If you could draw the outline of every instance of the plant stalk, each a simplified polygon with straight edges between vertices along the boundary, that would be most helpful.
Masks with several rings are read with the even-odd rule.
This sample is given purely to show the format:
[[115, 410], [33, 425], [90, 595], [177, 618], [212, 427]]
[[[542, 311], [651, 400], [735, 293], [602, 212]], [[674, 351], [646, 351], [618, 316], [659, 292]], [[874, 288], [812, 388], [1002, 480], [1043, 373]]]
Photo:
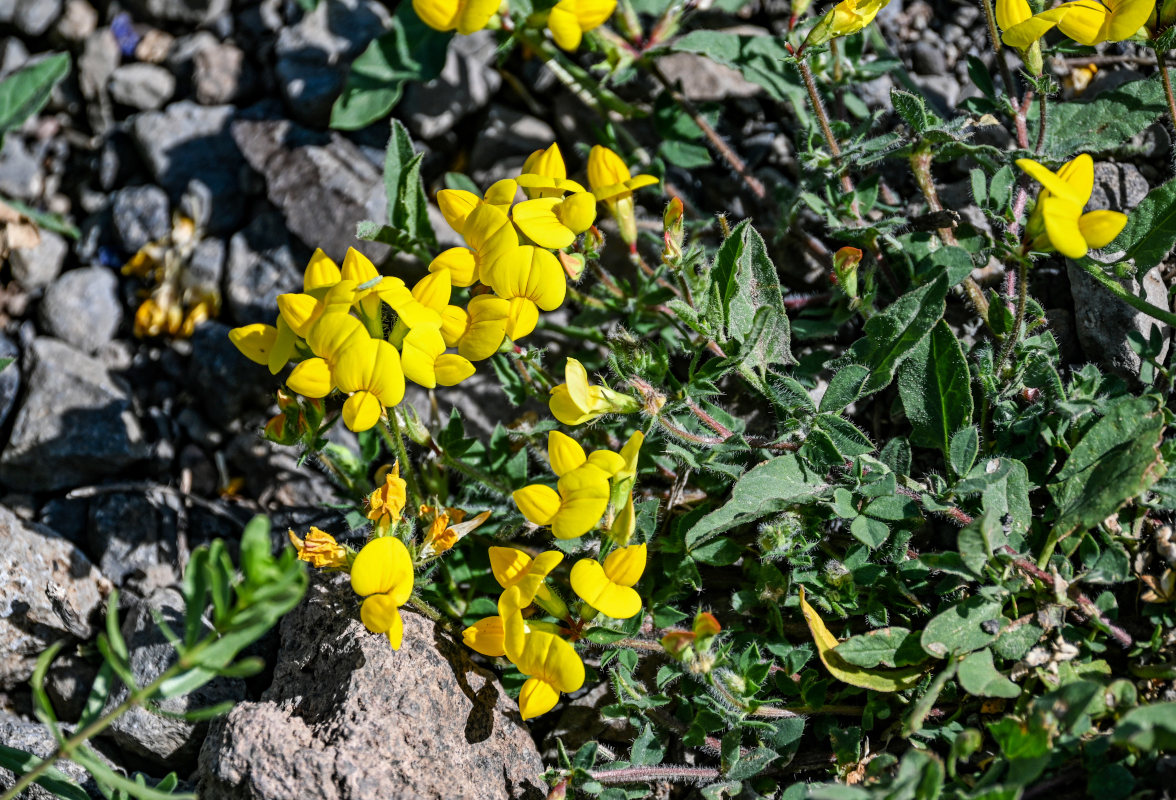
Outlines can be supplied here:
[[[819, 94], [810, 68], [806, 59], [802, 56], [797, 58], [795, 62], [804, 82], [813, 110], [818, 119], [822, 134], [838, 168], [841, 173], [840, 179], [843, 190], [848, 194], [853, 194], [854, 186], [847, 172], [842, 171], [842, 151], [832, 131], [828, 115]], [[857, 215], [856, 203], [853, 211]]]
[[1155, 51], [1156, 59], [1160, 74], [1167, 102], [1170, 122], [1172, 123], [1174, 132], [1176, 130], [1176, 95], [1174, 95], [1171, 79], [1166, 64], [1164, 53], [1157, 49]]

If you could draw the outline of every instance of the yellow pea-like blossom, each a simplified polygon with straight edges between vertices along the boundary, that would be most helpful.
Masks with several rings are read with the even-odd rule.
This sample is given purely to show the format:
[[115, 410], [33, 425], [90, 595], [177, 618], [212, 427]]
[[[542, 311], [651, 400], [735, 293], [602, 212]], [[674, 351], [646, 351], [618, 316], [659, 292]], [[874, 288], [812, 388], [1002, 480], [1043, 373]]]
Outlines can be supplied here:
[[538, 321], [538, 310], [551, 311], [563, 304], [567, 289], [566, 279], [558, 259], [550, 251], [529, 245], [517, 247], [510, 256], [499, 260], [483, 273], [483, 278], [499, 297], [512, 301], [506, 335], [516, 341], [531, 333]]
[[505, 646], [505, 632], [501, 616], [495, 615], [481, 620], [463, 630], [462, 635], [464, 644], [479, 653], [491, 657], [502, 657], [506, 655]]
[[616, 10], [617, 0], [560, 0], [548, 13], [547, 25], [556, 44], [565, 51], [574, 51], [579, 47], [584, 33], [592, 30], [606, 22]]
[[549, 431], [548, 442], [548, 459], [553, 472], [559, 478], [587, 465], [593, 466], [611, 477], [626, 466], [625, 458], [620, 454], [607, 450], [595, 450], [589, 456], [578, 442], [560, 431]]
[[529, 719], [552, 710], [561, 693], [576, 691], [583, 685], [585, 674], [583, 662], [570, 644], [556, 634], [528, 624], [520, 613], [524, 606], [517, 587], [512, 587], [503, 593], [499, 601], [499, 614], [503, 628], [503, 651], [524, 676], [529, 676], [519, 694], [519, 705], [522, 718]]
[[555, 537], [561, 539], [571, 539], [585, 534], [596, 526], [607, 508], [611, 494], [609, 478], [625, 465], [620, 455], [609, 451], [596, 451], [588, 458], [577, 443], [559, 432], [553, 432], [549, 437], [549, 461], [559, 478], [556, 489], [540, 484], [529, 485], [513, 492], [513, 498], [520, 511], [530, 523], [540, 526], [550, 526]]
[[467, 307], [462, 329], [456, 340], [458, 354], [472, 362], [487, 359], [496, 352], [504, 340], [509, 325], [511, 305], [509, 300], [487, 294], [477, 296], [471, 299]]
[[439, 209], [451, 228], [460, 235], [465, 236], [467, 222], [471, 214], [480, 206], [489, 205], [505, 215], [514, 201], [519, 186], [513, 179], [503, 179], [491, 185], [482, 198], [467, 190], [449, 189], [440, 190], [436, 196]]
[[528, 198], [533, 199], [543, 197], [561, 197], [568, 192], [583, 192], [584, 188], [578, 183], [567, 178], [566, 165], [557, 144], [553, 143], [547, 149], [534, 151], [526, 160], [521, 174], [516, 180]]
[[303, 292], [320, 297], [328, 289], [340, 282], [343, 278], [341, 270], [331, 258], [325, 254], [322, 249], [318, 247], [313, 254], [304, 271], [303, 280]]
[[399, 521], [406, 503], [406, 481], [400, 477], [398, 460], [386, 473], [383, 484], [375, 489], [368, 497], [368, 509], [366, 517], [376, 523], [377, 527], [387, 527], [391, 524]]
[[537, 599], [544, 603], [555, 596], [544, 582], [546, 578], [563, 559], [563, 554], [558, 551], [546, 551], [533, 558], [517, 548], [502, 547], [490, 547], [488, 552], [493, 576], [504, 590], [518, 588], [521, 608]]
[[1079, 259], [1086, 255], [1090, 248], [1098, 249], [1111, 243], [1126, 225], [1127, 215], [1106, 209], [1082, 213], [1093, 191], [1093, 162], [1089, 154], [1082, 154], [1062, 166], [1056, 174], [1032, 159], [1017, 159], [1016, 165], [1041, 184], [1042, 188], [1026, 227], [1026, 235], [1033, 249], [1045, 251], [1055, 250], [1070, 259]]
[[462, 355], [446, 353], [446, 346], [440, 330], [432, 328], [415, 328], [408, 332], [403, 341], [401, 359], [404, 375], [410, 380], [425, 388], [434, 388], [438, 385], [451, 386], [459, 383], [472, 375], [475, 369], [472, 363]]
[[403, 543], [395, 537], [382, 537], [370, 541], [356, 556], [351, 569], [351, 584], [354, 591], [364, 599], [360, 609], [361, 621], [370, 632], [387, 634], [393, 650], [399, 649], [403, 635], [403, 623], [398, 609], [411, 597], [414, 575], [411, 556]]
[[489, 519], [491, 511], [484, 511], [469, 520], [464, 520], [465, 512], [458, 509], [448, 508], [441, 510], [436, 510], [426, 506], [421, 507], [422, 514], [433, 513], [433, 519], [423, 540], [419, 555], [422, 559], [443, 553], [450, 549], [462, 538], [480, 526]]
[[479, 280], [477, 260], [473, 251], [468, 248], [460, 247], [453, 247], [444, 251], [431, 261], [428, 267], [429, 272], [449, 271], [451, 285], [457, 287], [469, 287]]
[[526, 237], [539, 246], [551, 249], [560, 249], [570, 246], [578, 235], [591, 227], [595, 219], [596, 196], [580, 190], [566, 197], [542, 197], [521, 202], [514, 206], [511, 217], [516, 226]]
[[998, 0], [996, 12], [998, 23], [1002, 29], [1002, 41], [1010, 46], [1024, 50], [1054, 27], [1079, 44], [1091, 46], [1104, 42], [1116, 42], [1131, 38], [1144, 26], [1155, 9], [1155, 0], [1079, 0], [1068, 2], [1034, 15], [1025, 0]]
[[229, 330], [228, 336], [232, 344], [244, 355], [256, 364], [267, 365], [278, 335], [277, 329], [273, 326], [261, 323], [256, 323]]
[[485, 28], [500, 6], [500, 0], [413, 0], [412, 5], [414, 10], [423, 22], [430, 27], [442, 32], [455, 31], [462, 35], [467, 35]]
[[811, 30], [804, 44], [805, 47], [823, 44], [833, 39], [859, 32], [872, 22], [879, 13], [891, 0], [841, 0], [823, 16]]
[[588, 422], [608, 413], [632, 413], [640, 410], [640, 404], [636, 399], [602, 386], [590, 384], [586, 370], [578, 360], [568, 357], [565, 368], [565, 383], [552, 387], [549, 407], [552, 413], [561, 423], [574, 426]]
[[331, 372], [333, 382], [341, 391], [350, 395], [343, 407], [343, 421], [350, 430], [358, 432], [370, 429], [376, 424], [386, 408], [399, 404], [405, 393], [405, 376], [402, 370], [399, 353], [385, 340], [368, 339], [354, 344], [340, 354]]
[[606, 615], [618, 619], [628, 619], [640, 612], [642, 605], [640, 596], [632, 587], [637, 583], [645, 570], [647, 553], [645, 543], [616, 549], [606, 557], [603, 563], [587, 558], [579, 560], [572, 568], [570, 578], [572, 588], [588, 605]]
[[300, 395], [316, 399], [324, 397], [335, 387], [332, 371], [333, 366], [341, 354], [353, 346], [372, 340], [362, 323], [358, 319], [343, 311], [334, 311], [321, 315], [311, 327], [307, 335], [307, 344], [316, 355], [299, 363], [287, 379], [287, 386]]
[[288, 537], [298, 554], [298, 558], [309, 563], [316, 568], [329, 569], [346, 569], [350, 560], [350, 554], [347, 548], [338, 544], [334, 537], [316, 527], [312, 526], [304, 539], [298, 537], [292, 530], [288, 530]]
[[608, 148], [596, 144], [589, 153], [587, 171], [591, 193], [599, 200], [606, 204], [617, 223], [623, 240], [633, 247], [636, 241], [636, 221], [633, 191], [659, 182], [654, 176], [643, 174], [633, 176], [620, 156]]

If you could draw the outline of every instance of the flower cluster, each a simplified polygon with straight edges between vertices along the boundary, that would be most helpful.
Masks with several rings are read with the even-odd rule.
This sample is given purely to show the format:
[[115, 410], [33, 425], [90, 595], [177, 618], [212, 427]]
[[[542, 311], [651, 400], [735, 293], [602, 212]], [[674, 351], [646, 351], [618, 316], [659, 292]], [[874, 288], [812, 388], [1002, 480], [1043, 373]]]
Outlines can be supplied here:
[[[508, 340], [517, 341], [534, 331], [541, 311], [556, 310], [565, 300], [568, 270], [578, 276], [583, 265], [566, 250], [595, 223], [597, 196], [569, 178], [557, 144], [531, 155], [519, 176], [494, 183], [481, 197], [467, 190], [440, 190], [436, 200], [446, 220], [468, 245], [445, 250], [429, 264], [428, 273], [410, 289], [400, 278], [381, 276], [369, 258], [351, 248], [340, 267], [319, 249], [305, 269], [302, 292], [278, 296], [279, 315], [274, 325], [254, 324], [234, 329], [229, 337], [246, 356], [277, 373], [292, 359], [298, 362], [285, 382], [289, 389], [306, 398], [321, 399], [336, 391], [346, 396], [342, 419], [352, 431], [368, 430], [404, 398], [406, 379], [425, 388], [456, 385], [474, 373], [474, 363], [489, 358]], [[628, 201], [627, 216], [632, 218], [632, 189], [657, 181], [650, 176], [632, 177], [616, 153], [598, 147], [588, 162], [604, 201], [612, 207]], [[452, 302], [456, 288], [468, 288], [471, 296], [464, 307]], [[385, 306], [395, 321], [385, 325]]]
[[[533, 557], [515, 548], [490, 547], [491, 570], [502, 589], [496, 616], [484, 618], [463, 631], [465, 643], [478, 652], [491, 657], [507, 657], [527, 678], [518, 700], [524, 720], [548, 712], [556, 703], [560, 693], [577, 690], [584, 681], [584, 666], [573, 645], [585, 624], [599, 613], [615, 619], [628, 619], [642, 612], [642, 599], [634, 588], [645, 570], [647, 551], [645, 543], [629, 545], [635, 522], [632, 499], [639, 451], [645, 437], [636, 431], [620, 452], [597, 450], [588, 455], [577, 441], [555, 430], [549, 433], [548, 454], [552, 471], [558, 478], [557, 489], [535, 483], [513, 493], [520, 511], [533, 525], [550, 526], [555, 537], [568, 540], [587, 534], [608, 516], [608, 538], [601, 549], [602, 560], [584, 556], [570, 569], [569, 584], [581, 601], [579, 615], [574, 615], [564, 600], [545, 582], [564, 557], [557, 549]], [[525, 617], [524, 611], [533, 604], [563, 624]]]
[[[545, 11], [537, 12], [527, 19], [527, 26], [537, 28], [546, 27], [556, 44], [564, 50], [573, 51], [579, 47], [583, 34], [600, 26], [612, 16], [617, 6], [617, 0], [561, 0]], [[455, 31], [463, 36], [486, 28], [500, 12], [505, 13], [508, 4], [499, 0], [412, 0], [413, 9], [424, 23], [438, 31]]]
[[996, 7], [997, 21], [1003, 32], [1001, 38], [1004, 43], [1019, 49], [1025, 49], [1055, 27], [1072, 40], [1082, 45], [1091, 46], [1105, 42], [1119, 42], [1133, 37], [1155, 12], [1157, 0], [1076, 0], [1033, 14], [1027, 0], [997, 0]]
[[173, 216], [171, 230], [163, 238], [147, 243], [130, 258], [121, 270], [123, 274], [148, 281], [152, 287], [141, 292], [144, 298], [134, 314], [134, 335], [140, 338], [163, 336], [186, 338], [191, 337], [197, 326], [218, 314], [221, 301], [219, 291], [215, 285], [197, 276], [188, 266], [201, 238], [200, 226], [192, 219], [178, 213]]

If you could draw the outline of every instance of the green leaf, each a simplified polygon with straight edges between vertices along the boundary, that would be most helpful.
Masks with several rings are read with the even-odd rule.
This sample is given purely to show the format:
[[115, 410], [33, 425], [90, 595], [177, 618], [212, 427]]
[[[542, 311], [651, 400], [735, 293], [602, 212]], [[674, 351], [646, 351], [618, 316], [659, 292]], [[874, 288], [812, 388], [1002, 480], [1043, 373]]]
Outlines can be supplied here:
[[[791, 333], [776, 269], [768, 255], [765, 242], [747, 219], [737, 225], [716, 253], [711, 273], [714, 287], [719, 294], [726, 337], [748, 347], [751, 352], [743, 354], [743, 360], [762, 375], [769, 366], [796, 364], [790, 349]], [[759, 335], [753, 337], [752, 332], [759, 328]], [[761, 316], [757, 322], [757, 311]]]
[[1052, 105], [1047, 130], [1045, 154], [1059, 160], [1069, 160], [1077, 153], [1087, 152], [1094, 155], [1119, 148], [1158, 119], [1166, 110], [1160, 79], [1158, 75], [1147, 79], [1130, 82], [1112, 91], [1101, 93], [1092, 100], [1068, 102]]
[[835, 413], [839, 412], [855, 401], [860, 395], [861, 387], [870, 374], [870, 370], [865, 366], [858, 364], [847, 364], [833, 375], [820, 402], [819, 408], [820, 412]]
[[923, 338], [902, 365], [898, 377], [898, 388], [906, 414], [913, 428], [911, 442], [916, 445], [938, 449], [948, 457], [952, 437], [957, 431], [971, 424], [973, 408], [969, 368], [958, 340], [945, 320], [940, 319], [934, 326], [930, 335]]
[[1021, 695], [1021, 687], [995, 669], [992, 650], [986, 648], [969, 654], [961, 661], [957, 673], [957, 677], [963, 689], [973, 696], [1015, 699]]
[[1007, 517], [1010, 532], [1021, 534], [1028, 532], [1031, 520], [1031, 510], [1029, 502], [1029, 491], [1030, 487], [1027, 468], [1019, 460], [1008, 458], [993, 458], [984, 460], [974, 466], [964, 479], [957, 483], [954, 490], [957, 495], [965, 496], [973, 494], [981, 494], [983, 508], [995, 514], [998, 519], [1003, 520]]
[[1176, 750], [1176, 702], [1165, 702], [1135, 708], [1125, 714], [1117, 724], [1111, 738], [1112, 742], [1118, 746], [1135, 748], [1146, 752], [1167, 751]]
[[650, 766], [660, 763], [665, 754], [666, 746], [660, 741], [660, 737], [656, 735], [650, 723], [646, 722], [642, 731], [634, 741], [630, 753], [629, 761], [634, 765]]
[[1138, 398], [1126, 397], [1113, 405], [1102, 418], [1087, 431], [1070, 454], [1048, 491], [1061, 509], [1053, 531], [1059, 541], [1077, 529], [1085, 530], [1096, 526], [1126, 503], [1143, 493], [1165, 473], [1166, 466], [1159, 453], [1164, 427], [1164, 417], [1160, 400], [1152, 395]]
[[744, 549], [728, 537], [718, 537], [688, 550], [688, 554], [697, 561], [712, 566], [726, 566], [736, 562], [741, 556]]
[[[64, 800], [90, 800], [90, 796], [79, 784], [56, 768], [50, 766], [34, 783]], [[25, 774], [38, 766], [44, 759], [27, 752], [0, 744], [0, 766], [18, 776]]]
[[823, 490], [825, 485], [820, 476], [811, 472], [794, 454], [787, 453], [754, 467], [739, 479], [733, 488], [730, 499], [722, 506], [701, 518], [686, 534], [687, 547], [694, 547], [735, 526], [755, 522], [769, 515], [786, 509], [792, 505], [810, 499]]
[[850, 525], [850, 532], [856, 539], [872, 549], [876, 549], [886, 542], [889, 536], [889, 528], [884, 522], [864, 516], [857, 516]]
[[835, 647], [834, 652], [847, 663], [864, 668], [871, 668], [881, 666], [892, 668], [911, 665], [923, 661], [926, 657], [919, 644], [919, 633], [902, 627], [887, 627], [851, 637]]
[[922, 667], [912, 666], [895, 669], [867, 669], [848, 663], [836, 653], [838, 642], [806, 599], [804, 587], [801, 585], [799, 599], [800, 606], [821, 660], [833, 677], [848, 684], [881, 692], [896, 692], [914, 687], [920, 680], [924, 671]]
[[444, 66], [448, 45], [453, 34], [438, 32], [424, 24], [413, 11], [410, 3], [401, 3], [394, 14], [391, 29], [371, 42], [352, 64], [342, 93], [332, 108], [330, 126], [337, 129], [352, 130], [362, 128], [388, 115], [401, 98], [405, 84], [410, 81], [428, 81], [438, 76]]
[[[930, 620], [921, 634], [921, 645], [928, 654], [940, 658], [946, 658], [950, 655], [963, 654], [985, 647], [996, 637], [1004, 621], [1001, 615], [1002, 602], [977, 594], [953, 605]], [[994, 619], [999, 625], [992, 626]]]
[[1144, 274], [1163, 260], [1176, 244], [1176, 178], [1151, 190], [1135, 209], [1128, 216], [1127, 224], [1108, 249], [1125, 251], [1125, 258], [1134, 260], [1137, 276], [1141, 279]]
[[943, 316], [947, 286], [947, 276], [941, 274], [938, 278], [922, 287], [901, 297], [881, 313], [869, 319], [864, 326], [865, 336], [854, 343], [846, 355], [828, 366], [835, 367], [850, 363], [863, 364], [871, 370], [861, 389], [862, 396], [876, 392], [889, 384], [901, 364], [912, 355], [916, 347]]
[[974, 424], [957, 431], [951, 438], [948, 450], [948, 462], [953, 472], [958, 476], [966, 475], [972, 468], [979, 454], [979, 430]]
[[912, 129], [915, 134], [922, 134], [932, 127], [938, 126], [942, 121], [938, 116], [928, 110], [922, 97], [911, 92], [899, 89], [891, 89], [891, 98], [894, 109]]
[[68, 74], [70, 67], [70, 57], [68, 53], [58, 53], [18, 70], [0, 83], [0, 139], [9, 131], [17, 128], [27, 119], [41, 110], [48, 101], [55, 86]]
[[427, 214], [428, 205], [419, 167], [425, 154], [414, 152], [413, 142], [407, 130], [399, 120], [392, 120], [392, 130], [385, 157], [384, 182], [388, 205], [388, 222], [392, 228], [402, 232], [414, 242], [420, 242], [428, 249], [436, 249], [436, 238]]

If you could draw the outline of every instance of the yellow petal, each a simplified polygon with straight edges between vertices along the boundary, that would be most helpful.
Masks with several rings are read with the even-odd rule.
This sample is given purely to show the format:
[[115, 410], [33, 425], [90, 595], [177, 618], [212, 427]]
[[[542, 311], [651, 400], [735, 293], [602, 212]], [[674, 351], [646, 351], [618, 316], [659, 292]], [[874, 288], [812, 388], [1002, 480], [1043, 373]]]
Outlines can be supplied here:
[[615, 550], [606, 557], [603, 563], [603, 571], [611, 581], [621, 586], [632, 586], [636, 584], [645, 570], [647, 559], [647, 548], [645, 544], [637, 544]]
[[469, 316], [467, 327], [457, 343], [459, 355], [471, 361], [483, 360], [494, 354], [502, 343], [510, 320], [510, 311], [511, 305], [509, 301], [488, 294], [477, 296], [471, 299], [468, 305]]
[[596, 215], [596, 198], [589, 192], [576, 192], [564, 199], [555, 209], [560, 222], [574, 234], [582, 233], [593, 225]]
[[1057, 174], [1059, 178], [1066, 182], [1070, 194], [1065, 196], [1080, 207], [1084, 207], [1089, 200], [1093, 189], [1094, 177], [1094, 169], [1092, 157], [1087, 154], [1081, 154], [1065, 164], [1059, 169]]
[[573, 51], [577, 49], [582, 39], [583, 32], [573, 12], [568, 8], [569, 2], [565, 0], [550, 10], [547, 25], [557, 46], [566, 51]]
[[1079, 220], [1082, 214], [1081, 207], [1061, 197], [1051, 196], [1038, 201], [1041, 211], [1047, 237], [1055, 250], [1068, 258], [1079, 259], [1086, 255], [1088, 247], [1079, 226]]
[[277, 329], [269, 325], [258, 323], [231, 329], [228, 335], [231, 342], [239, 351], [253, 362], [264, 365], [268, 364], [269, 356], [273, 349], [278, 335]]
[[372, 374], [377, 352], [376, 340], [368, 339], [357, 339], [338, 353], [332, 365], [331, 376], [334, 383], [341, 391], [348, 393], [369, 389], [372, 381]]
[[600, 563], [592, 559], [585, 558], [578, 561], [571, 570], [570, 579], [573, 590], [590, 606], [608, 616], [618, 619], [627, 619], [639, 613], [642, 606], [640, 596], [631, 588], [619, 585], [609, 579]]
[[403, 605], [412, 594], [414, 575], [410, 553], [398, 538], [387, 536], [374, 539], [364, 546], [356, 557], [351, 569], [351, 586], [359, 596], [384, 595], [390, 597], [395, 605]]
[[592, 406], [589, 390], [590, 384], [586, 369], [577, 359], [567, 358], [565, 366], [565, 380], [568, 392], [573, 403], [583, 411], [589, 410]]
[[543, 679], [559, 691], [568, 692], [575, 691], [583, 685], [584, 677], [584, 669], [582, 661], [570, 643], [547, 631], [533, 630], [527, 634], [522, 653], [516, 664], [522, 673]]
[[462, 634], [464, 643], [469, 647], [479, 653], [491, 657], [502, 657], [506, 655], [504, 642], [505, 634], [502, 618], [496, 615], [482, 619], [473, 625], [466, 628]]
[[342, 411], [343, 420], [347, 428], [355, 433], [369, 430], [377, 424], [383, 412], [383, 407], [374, 393], [366, 391], [358, 391], [351, 395], [344, 404]]
[[649, 186], [655, 185], [659, 182], [657, 178], [651, 175], [645, 174], [638, 174], [623, 183], [631, 192]]
[[356, 318], [344, 312], [328, 312], [323, 314], [311, 328], [306, 338], [312, 351], [329, 362], [334, 360], [340, 353], [358, 341], [367, 340], [371, 338], [361, 322]]
[[439, 313], [443, 312], [446, 306], [449, 305], [452, 292], [452, 285], [449, 270], [440, 269], [430, 273], [421, 279], [412, 289], [413, 296], [424, 305]]
[[[460, 235], [464, 235], [464, 229], [468, 218], [471, 214], [481, 203], [481, 199], [469, 191], [447, 189], [438, 191], [436, 198], [440, 210], [449, 225]], [[414, 0], [414, 9], [417, 4], [421, 0]]]
[[394, 631], [399, 630], [393, 649], [398, 649], [402, 632], [402, 623], [397, 605], [388, 594], [375, 594], [365, 599], [361, 605], [360, 614], [362, 622], [371, 633], [387, 633], [392, 641]]
[[497, 181], [486, 190], [484, 202], [499, 209], [505, 213], [513, 203], [518, 190], [518, 183], [513, 179], [508, 178]]
[[575, 403], [570, 395], [566, 384], [560, 384], [552, 389], [549, 404], [549, 408], [555, 418], [565, 425], [574, 426], [594, 419], [600, 415], [582, 410], [580, 406]]
[[1016, 165], [1038, 182], [1052, 195], [1067, 199], [1080, 207], [1085, 205], [1089, 197], [1089, 193], [1084, 197], [1077, 195], [1073, 187], [1059, 176], [1037, 162], [1030, 159], [1017, 159]]
[[995, 11], [998, 25], [1002, 31], [1010, 28], [1032, 17], [1032, 12], [1026, 0], [997, 0]]
[[564, 302], [567, 287], [565, 274], [558, 260], [554, 254], [544, 249], [532, 248], [530, 270], [527, 279], [525, 296], [533, 300], [538, 307], [545, 311], [553, 311]]
[[587, 459], [588, 464], [595, 467], [603, 472], [606, 476], [611, 477], [625, 467], [625, 460], [621, 455], [615, 452], [603, 449], [594, 451]]
[[510, 302], [505, 333], [512, 341], [518, 341], [533, 332], [537, 324], [539, 316], [538, 308], [533, 301], [525, 297], [514, 297]]
[[552, 143], [547, 149], [534, 151], [526, 160], [523, 169], [523, 173], [562, 179], [567, 179], [566, 164], [557, 143]]
[[520, 611], [523, 606], [518, 589], [514, 587], [507, 587], [499, 599], [498, 604], [499, 616], [503, 623], [504, 635], [503, 645], [507, 658], [517, 665], [525, 649], [526, 637], [526, 625], [522, 618]]
[[344, 259], [341, 271], [342, 279], [355, 281], [357, 285], [366, 283], [379, 276], [379, 272], [367, 257], [353, 247], [349, 247]]
[[575, 241], [575, 234], [560, 219], [555, 210], [562, 201], [558, 198], [547, 197], [524, 201], [515, 205], [512, 211], [512, 218], [515, 224], [526, 237], [542, 248], [561, 249], [570, 245]]
[[431, 273], [444, 269], [449, 271], [452, 286], [461, 287], [467, 287], [478, 281], [477, 266], [473, 251], [468, 248], [460, 247], [453, 247], [442, 252], [430, 263], [428, 268]]
[[594, 528], [600, 520], [607, 506], [610, 492], [607, 475], [592, 465], [586, 465], [560, 478], [557, 487], [562, 504], [551, 524], [553, 536], [560, 539], [570, 539], [583, 535]]
[[1113, 9], [1107, 33], [1107, 41], [1116, 42], [1131, 38], [1145, 24], [1156, 7], [1155, 0], [1112, 0], [1107, 4]]
[[1079, 227], [1082, 235], [1089, 247], [1099, 249], [1107, 246], [1116, 238], [1126, 225], [1128, 219], [1126, 215], [1119, 212], [1107, 210], [1097, 210], [1083, 214], [1079, 220]]
[[532, 560], [527, 569], [517, 577], [516, 582], [512, 585], [519, 591], [518, 603], [523, 607], [530, 604], [539, 592], [547, 576], [562, 560], [563, 554], [558, 551], [546, 551]]
[[513, 492], [512, 496], [520, 511], [527, 520], [533, 524], [542, 526], [549, 525], [555, 519], [561, 508], [561, 501], [560, 496], [556, 491], [545, 485], [533, 484]]
[[300, 337], [305, 338], [312, 324], [316, 321], [323, 311], [323, 305], [311, 295], [304, 293], [288, 293], [279, 295], [276, 301], [281, 317], [292, 330]]
[[596, 144], [591, 150], [588, 158], [587, 171], [590, 186], [594, 194], [598, 188], [621, 184], [631, 178], [631, 173], [620, 156], [610, 149]]
[[311, 258], [304, 272], [303, 281], [303, 292], [310, 293], [328, 288], [338, 283], [342, 278], [340, 268], [320, 249], [316, 249]]
[[1105, 29], [1109, 14], [1108, 9], [1096, 0], [1077, 0], [1077, 2], [1065, 3], [1053, 11], [1064, 12], [1058, 19], [1058, 27], [1061, 32], [1078, 43], [1091, 46], [1105, 40]]
[[317, 357], [305, 360], [294, 367], [285, 384], [297, 394], [310, 398], [322, 398], [329, 394], [333, 387], [330, 369], [325, 360]]
[[1059, 15], [1037, 15], [1005, 29], [1001, 36], [1002, 42], [1011, 47], [1024, 51], [1056, 26]]
[[520, 691], [518, 702], [522, 719], [527, 720], [541, 715], [551, 710], [559, 700], [559, 693], [552, 685], [539, 678], [530, 678], [524, 684]]
[[582, 31], [587, 32], [601, 25], [609, 19], [615, 11], [617, 6], [617, 0], [563, 0], [560, 5], [567, 3], [571, 4], [573, 12]]
[[467, 359], [457, 354], [442, 354], [436, 359], [435, 366], [436, 382], [443, 386], [453, 386], [458, 384], [473, 375], [476, 370], [472, 363]]
[[640, 450], [644, 441], [644, 435], [642, 431], [635, 431], [630, 437], [619, 453], [625, 461], [625, 466], [614, 475], [615, 479], [633, 478], [636, 474]]
[[454, 347], [465, 333], [469, 323], [468, 315], [465, 309], [451, 304], [445, 308], [441, 315], [442, 322], [440, 328], [443, 340], [447, 347]]
[[549, 461], [552, 471], [557, 476], [561, 476], [587, 463], [587, 456], [581, 445], [573, 439], [565, 434], [554, 430], [549, 432], [547, 449]]
[[294, 356], [299, 338], [279, 314], [276, 326], [276, 336], [268, 357], [268, 367], [271, 374], [276, 375]]
[[439, 330], [431, 328], [414, 328], [404, 338], [401, 353], [401, 363], [405, 377], [425, 388], [433, 388], [437, 385], [436, 362], [439, 356], [444, 353], [445, 345]]
[[461, 4], [456, 26], [458, 34], [467, 35], [485, 28], [491, 18], [499, 8], [500, 0], [469, 0]]

